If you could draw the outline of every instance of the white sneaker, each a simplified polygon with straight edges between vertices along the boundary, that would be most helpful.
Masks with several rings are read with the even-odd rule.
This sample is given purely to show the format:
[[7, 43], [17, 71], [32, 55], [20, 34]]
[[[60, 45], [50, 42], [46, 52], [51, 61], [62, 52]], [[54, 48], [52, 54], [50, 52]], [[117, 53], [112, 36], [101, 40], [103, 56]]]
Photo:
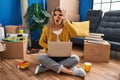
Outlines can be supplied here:
[[84, 77], [87, 75], [83, 68], [79, 68], [75, 70], [73, 70], [73, 75], [77, 76]]
[[79, 69], [75, 66], [74, 66], [70, 68], [72, 71]]
[[35, 70], [35, 74], [38, 75], [36, 74], [41, 73], [47, 71], [47, 68], [44, 66], [40, 64], [39, 66], [38, 64]]

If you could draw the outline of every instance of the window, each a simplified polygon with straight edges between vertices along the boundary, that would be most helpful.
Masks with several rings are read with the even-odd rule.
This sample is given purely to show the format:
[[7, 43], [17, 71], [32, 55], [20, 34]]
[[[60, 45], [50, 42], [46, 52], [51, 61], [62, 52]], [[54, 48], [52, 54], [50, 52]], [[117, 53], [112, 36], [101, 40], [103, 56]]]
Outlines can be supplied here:
[[97, 10], [101, 9], [103, 12], [103, 13], [107, 11], [114, 10], [120, 10], [120, 0], [93, 0], [93, 10]]
[[112, 3], [111, 6], [111, 10], [120, 10], [120, 2], [115, 2], [117, 3]]
[[103, 5], [102, 3], [102, 8], [103, 12], [106, 12], [110, 10], [110, 3], [104, 3]]

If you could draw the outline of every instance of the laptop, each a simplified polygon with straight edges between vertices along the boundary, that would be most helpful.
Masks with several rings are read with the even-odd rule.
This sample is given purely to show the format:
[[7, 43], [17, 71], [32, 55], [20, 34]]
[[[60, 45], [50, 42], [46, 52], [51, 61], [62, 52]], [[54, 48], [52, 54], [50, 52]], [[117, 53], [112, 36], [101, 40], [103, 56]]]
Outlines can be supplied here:
[[72, 46], [72, 42], [48, 42], [48, 56], [51, 57], [67, 57], [71, 56]]

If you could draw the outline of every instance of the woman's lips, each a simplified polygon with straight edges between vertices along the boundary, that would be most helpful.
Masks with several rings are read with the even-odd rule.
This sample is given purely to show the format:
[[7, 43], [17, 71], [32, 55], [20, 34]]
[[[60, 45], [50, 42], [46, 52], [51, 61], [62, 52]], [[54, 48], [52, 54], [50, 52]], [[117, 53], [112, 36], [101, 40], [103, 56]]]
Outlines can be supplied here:
[[56, 20], [56, 22], [59, 22], [59, 20]]

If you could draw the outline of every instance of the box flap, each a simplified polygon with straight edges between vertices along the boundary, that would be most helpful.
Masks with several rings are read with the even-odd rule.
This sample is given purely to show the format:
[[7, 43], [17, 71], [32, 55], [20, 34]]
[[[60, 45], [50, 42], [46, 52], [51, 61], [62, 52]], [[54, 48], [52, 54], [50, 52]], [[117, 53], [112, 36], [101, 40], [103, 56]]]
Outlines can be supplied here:
[[4, 49], [1, 43], [0, 44], [0, 52], [4, 51]]

